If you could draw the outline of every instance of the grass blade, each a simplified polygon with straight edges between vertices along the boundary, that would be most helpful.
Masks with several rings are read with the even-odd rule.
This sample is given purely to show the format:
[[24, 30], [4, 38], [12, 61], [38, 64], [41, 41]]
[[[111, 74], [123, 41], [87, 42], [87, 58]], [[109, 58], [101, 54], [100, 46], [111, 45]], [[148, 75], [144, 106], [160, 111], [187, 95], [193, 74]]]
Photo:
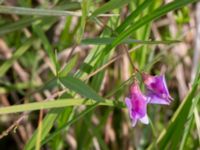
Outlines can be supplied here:
[[68, 64], [66, 64], [66, 65], [63, 69], [59, 71], [58, 75], [59, 77], [63, 77], [67, 76], [67, 75], [75, 66], [77, 61], [77, 57], [75, 56], [69, 60]]
[[[48, 115], [44, 118], [42, 122], [42, 126], [41, 130], [42, 130], [41, 140], [43, 140], [49, 132], [52, 127], [53, 127], [55, 119], [58, 117], [58, 113], [61, 111], [56, 110], [52, 110], [52, 111], [48, 113]], [[34, 147], [37, 140], [38, 129], [36, 130], [35, 131], [32, 136], [31, 139], [29, 139], [24, 148], [24, 150], [30, 150], [34, 148], [32, 147]]]
[[99, 14], [103, 14], [103, 13], [107, 12], [116, 8], [119, 8], [128, 3], [130, 0], [118, 0], [116, 4], [116, 1], [114, 0], [112, 0], [108, 2], [99, 8], [94, 11], [91, 16], [91, 17], [95, 17], [99, 15]]
[[7, 14], [11, 14], [26, 15], [43, 16], [75, 16], [80, 17], [82, 14], [78, 12], [68, 11], [57, 10], [49, 9], [43, 9], [27, 8], [21, 7], [5, 6], [1, 5], [0, 8], [0, 13]]
[[84, 33], [85, 26], [88, 13], [89, 9], [89, 6], [90, 0], [83, 0], [82, 3], [81, 8], [82, 6], [82, 14], [80, 27], [77, 33], [78, 33], [77, 36], [77, 44], [79, 44], [80, 43]]
[[3, 35], [17, 30], [21, 29], [30, 25], [36, 20], [39, 18], [32, 18], [28, 17], [30, 18], [24, 18], [20, 20], [10, 24], [6, 24], [5, 26], [0, 27], [0, 35]]
[[75, 78], [71, 76], [69, 76], [60, 78], [59, 79], [64, 86], [74, 91], [87, 98], [97, 100], [95, 101], [100, 101], [104, 100], [103, 98], [98, 95], [95, 91], [83, 82], [77, 78]]
[[[35, 102], [27, 104], [13, 105], [14, 106], [2, 107], [0, 110], [0, 115], [12, 113], [16, 113], [28, 111], [33, 111], [37, 110], [46, 109], [61, 108], [71, 106], [88, 105], [92, 105], [96, 103], [98, 101], [94, 100], [76, 99], [71, 98], [73, 99], [59, 99], [52, 101], [53, 100], [40, 102]], [[99, 102], [99, 105], [110, 106], [117, 106], [122, 107], [125, 105], [121, 102], [122, 103], [118, 102], [116, 103], [115, 101], [109, 100], [105, 100], [101, 102]]]
[[[114, 37], [107, 38], [101, 37], [103, 38], [91, 38], [83, 39], [81, 43], [81, 44], [88, 45], [90, 44], [95, 45], [107, 45], [112, 43], [116, 38]], [[168, 44], [177, 43], [181, 41], [175, 41], [177, 40], [171, 41], [146, 41], [140, 40], [130, 39], [126, 39], [124, 40], [120, 43], [129, 44], [134, 44], [132, 43], [141, 44]]]
[[140, 5], [138, 6], [136, 10], [131, 13], [125, 20], [125, 21], [121, 23], [119, 27], [117, 27], [116, 32], [119, 33], [126, 29], [130, 24], [131, 26], [131, 24], [137, 16], [141, 14], [141, 12], [145, 10], [145, 8], [146, 8], [154, 1], [145, 1]]

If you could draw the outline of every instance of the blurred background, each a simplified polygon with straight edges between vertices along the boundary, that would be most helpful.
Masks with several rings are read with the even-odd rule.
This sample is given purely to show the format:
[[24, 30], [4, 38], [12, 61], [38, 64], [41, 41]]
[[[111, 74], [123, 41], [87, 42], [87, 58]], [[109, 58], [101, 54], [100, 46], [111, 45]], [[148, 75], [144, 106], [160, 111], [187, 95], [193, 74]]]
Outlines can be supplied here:
[[[82, 149], [86, 150], [91, 149], [97, 150], [106, 149], [118, 150], [169, 149], [189, 149], [193, 150], [200, 149], [200, 140], [199, 103], [195, 104], [196, 115], [188, 119], [183, 126], [177, 126], [173, 128], [184, 134], [174, 142], [169, 139], [165, 147], [156, 146], [156, 142], [160, 134], [168, 125], [171, 118], [187, 96], [194, 80], [199, 66], [200, 48], [200, 2], [196, 1], [195, 3], [167, 0], [148, 1], [142, 0], [93, 0], [64, 0], [17, 0], [0, 0], [0, 107], [26, 103], [46, 101], [59, 98], [79, 98], [84, 96], [66, 87], [62, 83], [56, 82], [55, 78], [59, 76], [64, 78], [69, 74], [81, 80], [102, 97], [108, 99], [123, 103], [124, 99], [129, 93], [129, 87], [133, 80], [133, 70], [125, 50], [129, 50], [131, 60], [138, 69], [154, 75], [159, 74], [165, 74], [170, 93], [174, 100], [170, 106], [158, 105], [148, 106], [148, 113], [152, 125], [144, 125], [139, 122], [134, 129], [131, 125], [127, 110], [123, 105], [111, 107], [94, 105], [90, 106], [67, 107], [56, 109], [20, 113], [0, 115], [0, 149], [16, 150], [27, 149], [35, 149], [37, 138], [35, 132], [43, 117], [42, 125], [45, 129], [41, 131], [40, 149], [49, 150], [70, 149], [68, 150]], [[153, 11], [173, 2], [178, 9], [166, 13], [161, 16]], [[139, 26], [125, 38], [120, 45], [114, 40], [143, 20], [145, 22]], [[159, 15], [155, 19], [146, 20], [152, 14]], [[198, 88], [196, 92], [192, 97], [198, 97]], [[181, 8], [178, 8], [179, 3], [184, 3]], [[135, 75], [141, 80], [139, 74]], [[114, 47], [108, 47], [113, 43]], [[183, 118], [188, 116], [179, 116]], [[149, 147], [153, 144], [153, 148]]]

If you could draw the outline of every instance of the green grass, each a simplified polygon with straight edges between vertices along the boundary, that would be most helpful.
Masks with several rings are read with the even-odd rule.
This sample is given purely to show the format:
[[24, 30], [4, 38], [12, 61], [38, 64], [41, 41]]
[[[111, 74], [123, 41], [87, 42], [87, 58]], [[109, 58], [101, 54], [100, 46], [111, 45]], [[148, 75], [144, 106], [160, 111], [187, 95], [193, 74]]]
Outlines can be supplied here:
[[[47, 2], [17, 1], [8, 5], [5, 0], [0, 3], [0, 88], [1, 99], [0, 118], [0, 128], [2, 133], [8, 128], [8, 134], [0, 140], [0, 148], [5, 149], [23, 149], [27, 150], [48, 148], [53, 150], [66, 149], [112, 149], [116, 150], [120, 149], [197, 149], [200, 143], [199, 104], [199, 92], [200, 75], [197, 71], [192, 85], [190, 85], [191, 70], [195, 65], [199, 67], [199, 61], [196, 65], [191, 63], [194, 56], [192, 44], [195, 36], [191, 34], [192, 38], [185, 36], [185, 29], [190, 28], [190, 21], [195, 19], [190, 14], [197, 13], [193, 8], [198, 0], [175, 0], [169, 3], [163, 1], [127, 0], [111, 0], [107, 2], [99, 0], [65, 1], [56, 0]], [[147, 126], [137, 123], [136, 128], [131, 127], [128, 113], [123, 100], [128, 94], [130, 84], [137, 78], [143, 90], [142, 80], [140, 74], [135, 72], [131, 65], [133, 63], [139, 70], [154, 74], [165, 73], [170, 92], [174, 99], [170, 106], [148, 105], [148, 114], [152, 124]], [[182, 85], [179, 80], [177, 70], [179, 66], [183, 66], [182, 78], [189, 90], [185, 94], [182, 101], [180, 88]], [[23, 115], [28, 117], [23, 122], [19, 122], [16, 127], [10, 128], [15, 119]], [[174, 52], [182, 44], [186, 53], [182, 56]], [[18, 126], [23, 126], [24, 131], [18, 130]], [[176, 33], [172, 33], [172, 28], [176, 28]], [[126, 47], [131, 60], [128, 60]], [[12, 142], [7, 147], [6, 142]], [[28, 131], [28, 124], [32, 130]], [[12, 130], [16, 130], [15, 137]], [[7, 57], [8, 52], [11, 56]], [[26, 135], [25, 139], [22, 135]]]
[[104, 100], [100, 102], [98, 102], [94, 100], [76, 99], [58, 99], [55, 101], [56, 100], [51, 100], [43, 102], [38, 102], [26, 104], [17, 105], [8, 107], [5, 107], [0, 110], [0, 115], [4, 114], [15, 113], [29, 111], [31, 111], [43, 109], [60, 108], [70, 106], [88, 105], [92, 105], [96, 103], [100, 103], [97, 105], [113, 106], [124, 107], [123, 103], [120, 102], [116, 103], [115, 101], [109, 100]]

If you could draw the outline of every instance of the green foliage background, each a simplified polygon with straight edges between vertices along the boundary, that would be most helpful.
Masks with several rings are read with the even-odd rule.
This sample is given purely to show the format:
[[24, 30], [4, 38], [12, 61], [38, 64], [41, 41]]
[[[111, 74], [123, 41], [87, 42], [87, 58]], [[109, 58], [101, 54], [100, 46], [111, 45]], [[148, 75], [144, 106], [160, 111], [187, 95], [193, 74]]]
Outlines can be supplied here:
[[[191, 26], [198, 23], [195, 17], [198, 0], [176, 0], [168, 2], [160, 0], [114, 0], [106, 1], [100, 0], [64, 1], [60, 0], [46, 1], [28, 0], [14, 1], [0, 0], [0, 98], [1, 102], [0, 115], [0, 149], [23, 149], [27, 150], [38, 149], [98, 149], [128, 150], [135, 149], [178, 149], [182, 150], [200, 148], [200, 136], [199, 101], [200, 97], [199, 92], [200, 75], [198, 70], [200, 62], [192, 63], [196, 52], [194, 45], [195, 41], [200, 40], [194, 36], [198, 26]], [[132, 62], [139, 70], [154, 74], [165, 73], [170, 92], [174, 100], [170, 106], [148, 105], [148, 114], [151, 121], [150, 125], [143, 125], [139, 123], [132, 129], [127, 110], [124, 104], [124, 99], [128, 94], [129, 87], [135, 76], [141, 81], [140, 75], [132, 69]], [[129, 60], [127, 56], [126, 50], [128, 50]], [[185, 91], [181, 88], [185, 85]]]

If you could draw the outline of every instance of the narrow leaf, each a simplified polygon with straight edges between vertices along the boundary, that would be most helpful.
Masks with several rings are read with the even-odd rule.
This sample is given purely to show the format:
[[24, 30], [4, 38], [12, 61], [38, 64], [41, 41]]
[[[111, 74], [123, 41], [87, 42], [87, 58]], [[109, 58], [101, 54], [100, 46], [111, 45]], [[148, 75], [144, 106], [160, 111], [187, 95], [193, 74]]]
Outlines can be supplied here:
[[[32, 111], [44, 109], [61, 108], [71, 106], [89, 105], [92, 105], [96, 103], [98, 101], [94, 100], [90, 99], [91, 100], [81, 99], [74, 99], [70, 98], [72, 99], [62, 99], [52, 100], [40, 102], [36, 102], [25, 104], [16, 105], [4, 107], [1, 107], [0, 111], [0, 115], [12, 113], [16, 113], [28, 111]], [[110, 106], [119, 106], [123, 107], [124, 106], [123, 103], [117, 102], [110, 100], [105, 100], [101, 102], [99, 102], [99, 105]]]
[[0, 13], [6, 14], [10, 14], [27, 15], [44, 16], [81, 16], [81, 13], [70, 11], [55, 10], [51, 9], [43, 9], [27, 8], [21, 7], [5, 6], [1, 5], [0, 8]]
[[95, 101], [100, 101], [104, 100], [103, 98], [99, 96], [96, 92], [82, 81], [80, 79], [76, 78], [73, 77], [68, 75], [69, 76], [60, 78], [59, 79], [63, 85], [71, 90], [76, 91], [74, 92], [78, 93], [83, 96], [87, 98], [97, 100]]
[[116, 3], [116, 0], [112, 0], [108, 2], [99, 8], [94, 11], [91, 16], [91, 17], [95, 17], [99, 15], [100, 14], [105, 13], [116, 8], [119, 8], [128, 3], [130, 0], [118, 0]]
[[[81, 44], [90, 45], [88, 44], [97, 45], [105, 45], [112, 44], [112, 42], [117, 38], [113, 37], [107, 38], [101, 37], [103, 38], [91, 38], [83, 39], [81, 43]], [[134, 43], [139, 44], [169, 44], [181, 42], [176, 40], [172, 41], [146, 41], [140, 40], [130, 39], [126, 39], [124, 40], [120, 43], [130, 44]]]

